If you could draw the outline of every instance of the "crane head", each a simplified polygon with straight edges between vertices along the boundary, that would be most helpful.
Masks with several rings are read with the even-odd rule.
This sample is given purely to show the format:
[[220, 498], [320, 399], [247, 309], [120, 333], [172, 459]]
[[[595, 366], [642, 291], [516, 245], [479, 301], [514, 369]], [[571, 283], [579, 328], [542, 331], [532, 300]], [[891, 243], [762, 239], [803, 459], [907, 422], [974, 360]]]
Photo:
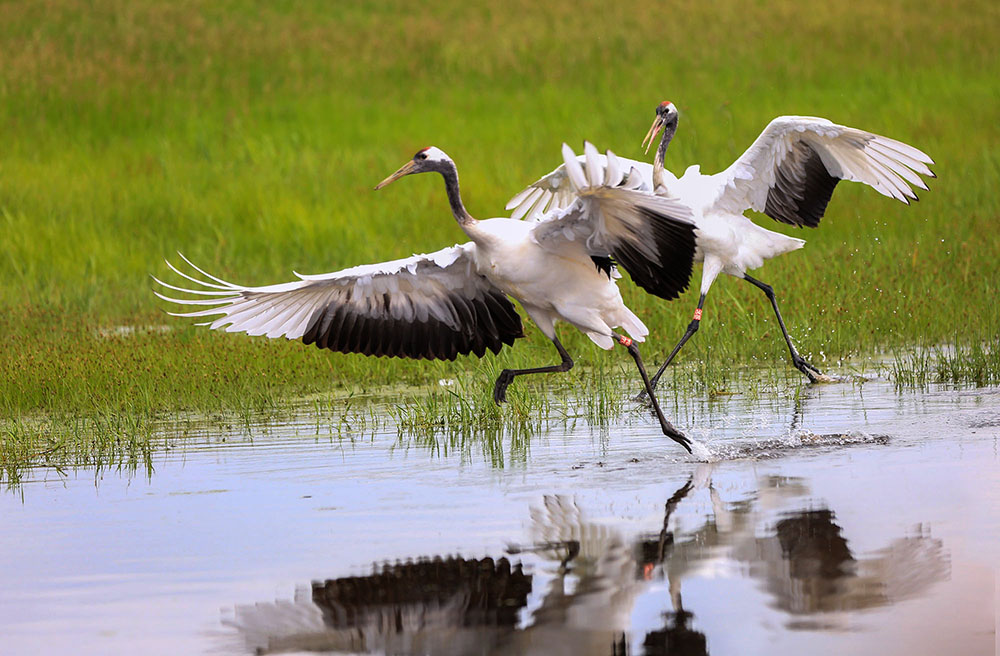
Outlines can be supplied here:
[[671, 123], [676, 124], [678, 117], [678, 113], [676, 108], [672, 102], [668, 101], [663, 101], [657, 106], [654, 121], [642, 143], [646, 153], [663, 127]]
[[438, 148], [431, 146], [422, 149], [415, 154], [411, 160], [406, 163], [395, 172], [386, 178], [375, 187], [376, 190], [383, 188], [392, 182], [406, 175], [432, 171], [440, 171], [448, 165], [454, 166], [453, 162], [450, 157]]

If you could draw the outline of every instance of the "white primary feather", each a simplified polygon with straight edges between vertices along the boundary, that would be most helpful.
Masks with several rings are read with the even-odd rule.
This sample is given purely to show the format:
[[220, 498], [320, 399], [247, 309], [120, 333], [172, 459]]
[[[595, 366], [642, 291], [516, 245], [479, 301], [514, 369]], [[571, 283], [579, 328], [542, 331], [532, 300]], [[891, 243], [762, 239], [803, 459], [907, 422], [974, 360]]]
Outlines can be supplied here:
[[753, 143], [730, 167], [713, 177], [718, 191], [714, 198], [705, 199], [704, 207], [742, 214], [747, 208], [764, 212], [768, 192], [774, 184], [778, 169], [792, 150], [795, 143], [804, 142], [816, 151], [831, 176], [867, 184], [880, 193], [905, 202], [916, 197], [906, 182], [923, 189], [927, 188], [917, 175], [934, 176], [927, 166], [934, 161], [922, 151], [898, 141], [853, 128], [835, 124], [826, 119], [800, 116], [783, 116], [774, 119]]
[[[431, 253], [375, 264], [357, 266], [327, 274], [313, 275], [298, 274], [300, 281], [257, 287], [236, 285], [206, 273], [181, 255], [188, 264], [211, 281], [200, 280], [182, 272], [168, 262], [169, 267], [187, 279], [210, 290], [177, 287], [154, 278], [156, 282], [170, 289], [197, 295], [211, 294], [219, 297], [206, 300], [195, 300], [169, 297], [157, 291], [156, 295], [165, 300], [187, 306], [199, 305], [212, 306], [205, 309], [171, 314], [178, 316], [195, 317], [223, 315], [210, 324], [213, 329], [225, 327], [227, 331], [294, 339], [301, 338], [308, 327], [311, 315], [332, 303], [348, 304], [361, 315], [406, 321], [424, 321], [431, 316], [453, 327], [458, 327], [458, 319], [447, 297], [452, 293], [474, 298], [493, 288], [485, 278], [471, 276], [475, 246], [470, 242]], [[388, 310], [380, 303], [386, 293], [390, 298]]]
[[[569, 207], [577, 197], [572, 188], [579, 188], [586, 185], [586, 178], [570, 183], [566, 164], [564, 163], [545, 176], [536, 181], [514, 196], [506, 205], [506, 210], [512, 210], [511, 218], [533, 221], [542, 220], [549, 213]], [[601, 179], [604, 186], [620, 186], [627, 175], [631, 175], [631, 188], [652, 192], [652, 167], [649, 163], [618, 157], [613, 153], [603, 154], [597, 153], [595, 148], [590, 165], [587, 153], [574, 157], [580, 165], [588, 165]], [[541, 195], [532, 195], [540, 188], [549, 200], [545, 207], [540, 207], [537, 201]]]

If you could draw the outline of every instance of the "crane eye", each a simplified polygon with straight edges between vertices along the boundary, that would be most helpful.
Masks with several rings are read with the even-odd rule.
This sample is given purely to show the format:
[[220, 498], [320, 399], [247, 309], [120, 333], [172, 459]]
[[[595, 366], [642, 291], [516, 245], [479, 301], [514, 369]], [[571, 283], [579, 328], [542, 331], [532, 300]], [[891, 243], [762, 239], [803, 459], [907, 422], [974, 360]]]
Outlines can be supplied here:
[[418, 159], [425, 160], [427, 159], [427, 154], [424, 152], [422, 152], [417, 154]]

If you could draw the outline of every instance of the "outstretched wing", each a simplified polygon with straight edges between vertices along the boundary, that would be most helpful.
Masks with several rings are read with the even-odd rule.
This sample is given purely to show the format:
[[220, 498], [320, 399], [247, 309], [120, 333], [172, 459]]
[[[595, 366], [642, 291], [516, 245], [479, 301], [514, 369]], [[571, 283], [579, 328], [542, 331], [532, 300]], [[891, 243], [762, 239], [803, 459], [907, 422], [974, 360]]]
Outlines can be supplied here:
[[207, 323], [213, 329], [295, 339], [335, 351], [377, 356], [453, 360], [460, 354], [496, 352], [524, 335], [519, 314], [503, 293], [475, 271], [472, 242], [431, 253], [383, 263], [359, 266], [328, 274], [312, 276], [296, 274], [302, 280], [263, 287], [245, 287], [229, 283], [203, 271], [181, 256], [204, 280], [185, 273], [167, 263], [174, 272], [197, 285], [192, 290], [153, 279], [163, 287], [203, 298], [173, 298], [154, 291], [161, 299], [186, 306], [206, 306], [196, 310], [171, 314], [189, 317], [223, 315]]
[[880, 193], [907, 203], [918, 198], [910, 186], [928, 189], [920, 176], [935, 177], [928, 165], [934, 161], [920, 150], [898, 141], [864, 131], [835, 124], [823, 118], [785, 116], [774, 119], [742, 156], [724, 171], [716, 175], [720, 192], [714, 204], [715, 208], [736, 213], [751, 209], [763, 212], [779, 222], [799, 226], [817, 227], [836, 185], [841, 180], [861, 182], [870, 186]]
[[[530, 185], [513, 197], [506, 205], [506, 210], [513, 210], [511, 218], [518, 219], [522, 218], [531, 221], [540, 219], [545, 213], [569, 207], [577, 199], [577, 193], [572, 187], [566, 165], [563, 164]], [[604, 175], [604, 185], [617, 186], [633, 168], [640, 174], [641, 182], [637, 189], [645, 191], [652, 191], [652, 168], [651, 164], [614, 156], [597, 155], [594, 164]], [[587, 162], [586, 155], [581, 155], [575, 160], [581, 165]]]
[[648, 292], [668, 300], [675, 298], [687, 287], [691, 274], [695, 249], [695, 230], [690, 209], [678, 200], [643, 191], [642, 175], [634, 167], [624, 176], [617, 158], [609, 150], [605, 159], [607, 166], [602, 166], [595, 146], [586, 142], [583, 167], [569, 146], [563, 146], [567, 185], [577, 200], [567, 208], [539, 223], [532, 231], [533, 239], [542, 246], [556, 250], [566, 241], [581, 241], [593, 258], [611, 258], [629, 273], [635, 283]]

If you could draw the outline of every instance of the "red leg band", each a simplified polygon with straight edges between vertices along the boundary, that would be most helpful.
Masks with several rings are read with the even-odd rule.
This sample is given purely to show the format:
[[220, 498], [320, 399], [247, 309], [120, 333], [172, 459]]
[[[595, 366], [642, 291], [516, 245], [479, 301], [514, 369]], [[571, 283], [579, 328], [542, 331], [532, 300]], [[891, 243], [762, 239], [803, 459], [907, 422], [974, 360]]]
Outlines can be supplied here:
[[627, 337], [623, 336], [622, 335], [619, 339], [619, 343], [622, 345], [627, 347], [632, 345], [633, 340]]
[[693, 318], [694, 320], [698, 320], [700, 321], [702, 317], [702, 310], [701, 308], [697, 308], [694, 312]]

